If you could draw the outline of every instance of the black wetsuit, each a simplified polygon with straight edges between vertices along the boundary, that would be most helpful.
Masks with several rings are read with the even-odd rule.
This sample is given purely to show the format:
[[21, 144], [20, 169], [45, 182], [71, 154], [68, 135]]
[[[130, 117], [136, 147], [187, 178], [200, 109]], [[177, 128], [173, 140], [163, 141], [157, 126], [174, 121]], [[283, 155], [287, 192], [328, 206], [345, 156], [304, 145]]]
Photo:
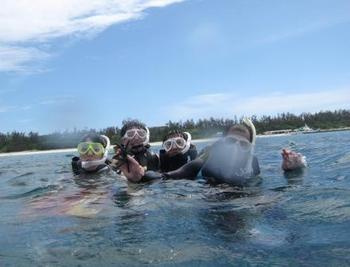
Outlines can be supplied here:
[[196, 145], [191, 144], [189, 150], [184, 154], [178, 154], [174, 156], [170, 157], [167, 155], [165, 150], [164, 149], [160, 150], [159, 154], [160, 160], [160, 168], [161, 172], [167, 172], [179, 169], [181, 167], [190, 161], [194, 160], [197, 156], [197, 150], [195, 146]]
[[158, 155], [152, 152], [147, 148], [145, 148], [145, 150], [134, 154], [135, 159], [141, 166], [145, 168], [145, 174], [142, 178], [140, 182], [147, 182], [151, 180], [157, 179], [161, 178], [159, 176], [159, 170], [160, 164]]
[[135, 160], [143, 167], [145, 167], [147, 171], [158, 171], [159, 169], [159, 160], [158, 155], [150, 151], [150, 150], [146, 148], [142, 151], [134, 154], [134, 156]]
[[[135, 152], [130, 155], [134, 157], [134, 158], [141, 166], [145, 168], [145, 174], [142, 178], [140, 182], [145, 182], [156, 179], [162, 178], [159, 172], [159, 165], [160, 167], [159, 159], [158, 155], [154, 153], [149, 150], [149, 146], [145, 146], [139, 151]], [[122, 173], [121, 172], [119, 168], [120, 164], [123, 164], [124, 160], [120, 161], [119, 155], [112, 158], [112, 169], [118, 173]]]
[[[197, 157], [197, 150], [195, 145], [191, 144], [189, 151], [187, 153], [174, 156], [175, 157], [169, 157], [166, 155], [164, 150], [160, 150], [160, 155], [159, 157], [155, 154], [148, 151], [149, 154], [147, 156], [149, 160], [147, 162], [151, 163], [151, 169], [148, 165], [146, 171], [140, 182], [147, 182], [153, 180], [166, 178], [162, 173], [165, 172], [178, 169], [182, 166], [193, 160]], [[143, 166], [138, 159], [135, 154], [135, 159]], [[156, 167], [157, 164], [157, 169]]]
[[[157, 155], [147, 150], [146, 152], [136, 154], [135, 159], [143, 166], [148, 166], [144, 176], [140, 182], [147, 182], [152, 180], [161, 179], [195, 179], [200, 171], [202, 171], [202, 175], [206, 178], [208, 182], [215, 184], [220, 183], [226, 183], [234, 185], [242, 185], [248, 180], [244, 177], [222, 177], [217, 175], [214, 170], [207, 166], [206, 165], [211, 149], [217, 145], [220, 145], [221, 140], [212, 145], [207, 147], [201, 152], [197, 158], [193, 160], [188, 162], [179, 168], [175, 170], [163, 173], [159, 172], [159, 160]], [[258, 159], [254, 156], [252, 163], [253, 172], [252, 176], [256, 176], [260, 173], [260, 169]]]
[[107, 159], [104, 164], [99, 165], [96, 169], [89, 171], [82, 168], [82, 163], [79, 157], [73, 157], [71, 162], [72, 168], [74, 174], [77, 175], [84, 173], [95, 173], [100, 171], [106, 168], [106, 169], [109, 168], [109, 164], [112, 163]]

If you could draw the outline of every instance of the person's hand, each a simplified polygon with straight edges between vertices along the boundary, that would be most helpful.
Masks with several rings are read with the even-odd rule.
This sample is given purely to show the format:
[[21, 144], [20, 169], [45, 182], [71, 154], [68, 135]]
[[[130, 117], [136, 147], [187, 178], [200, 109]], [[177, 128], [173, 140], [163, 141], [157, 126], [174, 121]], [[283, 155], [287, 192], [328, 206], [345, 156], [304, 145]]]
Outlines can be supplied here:
[[129, 181], [134, 182], [139, 182], [142, 178], [144, 176], [145, 172], [144, 168], [132, 157], [128, 155], [127, 158], [128, 163], [125, 163], [120, 166], [120, 169]]
[[304, 156], [301, 154], [291, 150], [285, 149], [283, 149], [281, 154], [283, 159], [282, 165], [282, 169], [285, 171], [290, 171], [303, 168], [306, 167], [307, 164]]
[[120, 156], [122, 154], [122, 150], [120, 148], [120, 146], [119, 148], [116, 144], [116, 146], [114, 146], [115, 157]]

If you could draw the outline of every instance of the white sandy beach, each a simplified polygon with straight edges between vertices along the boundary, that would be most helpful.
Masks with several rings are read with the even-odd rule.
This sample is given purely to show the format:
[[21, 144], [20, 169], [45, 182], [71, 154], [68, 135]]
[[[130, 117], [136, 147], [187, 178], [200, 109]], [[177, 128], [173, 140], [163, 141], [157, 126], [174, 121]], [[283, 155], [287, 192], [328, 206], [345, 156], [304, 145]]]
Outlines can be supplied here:
[[57, 149], [51, 150], [33, 151], [28, 151], [14, 152], [4, 153], [0, 153], [0, 157], [15, 156], [36, 155], [34, 154], [45, 154], [60, 153], [71, 152], [75, 152], [76, 150], [76, 148], [70, 148], [66, 149]]
[[[35, 155], [39, 154], [43, 154], [62, 153], [70, 153], [68, 152], [74, 153], [76, 152], [76, 148], [68, 148], [66, 149], [55, 149], [51, 150], [33, 151], [28, 151], [14, 152], [4, 153], [0, 153], [0, 157], [17, 156]], [[193, 143], [199, 143], [208, 142], [216, 140], [215, 138], [210, 138], [206, 139], [203, 139], [193, 140]], [[162, 142], [154, 142], [149, 144], [152, 146], [161, 146], [162, 144]]]
[[[55, 149], [51, 150], [33, 151], [10, 152], [8, 153], [0, 153], [0, 157], [17, 156], [33, 155], [40, 154], [64, 153], [70, 153], [68, 152], [74, 153], [76, 152], [76, 148], [68, 148], [66, 149]], [[212, 142], [218, 139], [219, 138], [208, 138], [204, 139], [199, 139], [191, 141], [195, 144], [198, 143], [208, 142]], [[275, 134], [273, 135], [257, 135], [257, 138], [265, 138], [272, 137], [287, 136], [292, 134]], [[154, 142], [149, 144], [152, 146], [161, 146], [163, 142]]]

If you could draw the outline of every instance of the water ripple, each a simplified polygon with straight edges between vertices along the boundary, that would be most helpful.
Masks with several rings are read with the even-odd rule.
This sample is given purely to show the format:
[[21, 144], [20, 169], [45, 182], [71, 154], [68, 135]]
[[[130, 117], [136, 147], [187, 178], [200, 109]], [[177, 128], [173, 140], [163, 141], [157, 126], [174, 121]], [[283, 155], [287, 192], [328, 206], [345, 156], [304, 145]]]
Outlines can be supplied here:
[[59, 189], [63, 187], [59, 185], [47, 185], [49, 186], [38, 187], [29, 191], [22, 193], [18, 194], [14, 194], [2, 197], [0, 197], [0, 199], [19, 199], [23, 198], [32, 197], [33, 198], [42, 196], [50, 192], [55, 192], [59, 190]]

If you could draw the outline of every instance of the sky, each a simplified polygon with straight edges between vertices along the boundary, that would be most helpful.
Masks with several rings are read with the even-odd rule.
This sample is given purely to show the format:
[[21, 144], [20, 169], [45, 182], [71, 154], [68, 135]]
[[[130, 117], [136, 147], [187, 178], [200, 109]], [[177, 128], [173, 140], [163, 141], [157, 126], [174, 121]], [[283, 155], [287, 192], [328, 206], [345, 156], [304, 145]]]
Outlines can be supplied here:
[[34, 131], [43, 134], [59, 131], [90, 128], [100, 129], [111, 126], [121, 126], [122, 120], [129, 118], [139, 119], [150, 126], [160, 126], [170, 121], [216, 117], [232, 118], [236, 116], [273, 115], [284, 112], [300, 113], [350, 108], [350, 0], [338, 0], [158, 0], [1, 0], [0, 19], [0, 132], [21, 131]]

